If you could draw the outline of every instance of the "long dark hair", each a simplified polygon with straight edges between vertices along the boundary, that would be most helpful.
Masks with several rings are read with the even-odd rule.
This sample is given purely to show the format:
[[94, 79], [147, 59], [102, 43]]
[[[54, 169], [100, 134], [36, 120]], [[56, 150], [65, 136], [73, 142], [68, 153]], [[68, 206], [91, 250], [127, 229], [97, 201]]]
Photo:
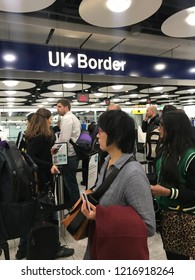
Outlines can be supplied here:
[[190, 121], [188, 117], [183, 110], [178, 110], [174, 111], [168, 112], [162, 115], [160, 124], [164, 127], [164, 135], [162, 141], [162, 155], [163, 161], [162, 159], [161, 174], [161, 179], [165, 183], [177, 185], [179, 181], [177, 170], [177, 167], [180, 159], [184, 154], [188, 148], [192, 146], [191, 140], [192, 134], [192, 129]]
[[53, 137], [53, 133], [49, 127], [48, 126], [47, 121], [51, 116], [51, 112], [48, 110], [44, 108], [41, 108], [36, 111], [36, 112], [32, 117], [30, 122], [25, 133], [25, 138], [27, 142], [30, 138], [32, 138], [40, 135], [44, 135], [47, 139], [47, 137]]

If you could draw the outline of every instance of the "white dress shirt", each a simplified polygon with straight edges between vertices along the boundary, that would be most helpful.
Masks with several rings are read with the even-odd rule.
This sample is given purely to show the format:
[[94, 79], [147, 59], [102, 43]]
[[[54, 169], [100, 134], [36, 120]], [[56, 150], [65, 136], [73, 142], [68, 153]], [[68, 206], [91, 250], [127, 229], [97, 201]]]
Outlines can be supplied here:
[[79, 138], [81, 131], [81, 125], [79, 119], [70, 111], [63, 116], [62, 116], [61, 120], [60, 129], [60, 133], [59, 137], [56, 142], [58, 143], [63, 142], [67, 142], [68, 144], [68, 156], [74, 156], [75, 154], [74, 148], [73, 148], [72, 144], [68, 143], [71, 138], [75, 143], [78, 138]]

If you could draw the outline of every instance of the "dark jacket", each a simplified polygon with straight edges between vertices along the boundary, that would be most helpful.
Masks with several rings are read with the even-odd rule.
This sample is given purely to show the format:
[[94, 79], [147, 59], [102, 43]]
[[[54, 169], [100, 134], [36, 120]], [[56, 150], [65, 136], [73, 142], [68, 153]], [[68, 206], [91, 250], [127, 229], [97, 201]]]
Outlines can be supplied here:
[[52, 161], [51, 149], [55, 142], [55, 138], [53, 137], [46, 138], [45, 136], [41, 135], [37, 136], [29, 139], [26, 150], [38, 167], [38, 180], [39, 190], [42, 191], [45, 187], [46, 183], [50, 181], [52, 181], [53, 177], [50, 171], [51, 168], [53, 164]]
[[157, 114], [156, 116], [151, 119], [150, 120], [149, 122], [144, 120], [142, 122], [142, 131], [148, 133], [149, 133], [157, 127], [159, 126], [159, 115]]

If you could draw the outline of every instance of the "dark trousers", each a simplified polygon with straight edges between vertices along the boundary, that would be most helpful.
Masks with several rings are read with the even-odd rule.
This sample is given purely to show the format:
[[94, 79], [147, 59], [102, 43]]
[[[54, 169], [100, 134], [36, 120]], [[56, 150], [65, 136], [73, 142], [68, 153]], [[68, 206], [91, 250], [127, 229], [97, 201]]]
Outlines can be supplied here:
[[89, 161], [89, 157], [88, 157], [82, 160], [82, 180], [84, 184], [87, 184], [88, 178], [88, 169]]
[[191, 259], [187, 256], [177, 254], [166, 251], [165, 250], [166, 254], [167, 260], [188, 260]]
[[[21, 252], [27, 253], [28, 245], [28, 233], [27, 235], [20, 237], [19, 245], [18, 246], [18, 250], [23, 251]], [[50, 218], [44, 220], [47, 220], [52, 223], [54, 223], [54, 220], [56, 225], [58, 218], [58, 213], [56, 212], [54, 212], [52, 213]], [[60, 251], [61, 242], [60, 244], [59, 228], [57, 225], [55, 229], [56, 231], [56, 235], [55, 235], [57, 239], [57, 248], [58, 246]], [[36, 221], [35, 224], [36, 226]], [[51, 222], [50, 220], [51, 218]]]
[[[79, 199], [80, 195], [80, 193], [77, 181], [76, 174], [78, 166], [78, 160], [76, 156], [71, 156], [73, 157], [68, 157], [68, 164], [62, 166], [63, 170], [63, 174], [65, 186], [68, 190], [70, 194], [71, 202], [72, 206], [73, 206], [75, 202]], [[66, 198], [65, 196], [65, 200], [66, 202]]]

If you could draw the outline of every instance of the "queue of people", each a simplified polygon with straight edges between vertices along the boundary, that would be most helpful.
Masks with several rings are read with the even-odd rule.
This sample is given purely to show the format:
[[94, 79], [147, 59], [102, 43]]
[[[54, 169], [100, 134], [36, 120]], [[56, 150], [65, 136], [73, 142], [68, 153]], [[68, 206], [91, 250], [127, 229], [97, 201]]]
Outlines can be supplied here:
[[[89, 235], [84, 259], [149, 259], [149, 252], [147, 242], [147, 238], [154, 235], [156, 230], [155, 213], [153, 203], [154, 196], [162, 213], [161, 235], [163, 244], [167, 259], [189, 259], [195, 257], [195, 237], [194, 233], [195, 225], [195, 188], [194, 184], [195, 170], [195, 149], [193, 145], [191, 124], [187, 116], [183, 111], [176, 108], [165, 108], [160, 117], [155, 106], [147, 107], [146, 117], [142, 124], [142, 129], [149, 135], [154, 128], [158, 127], [160, 139], [156, 149], [155, 168], [157, 182], [151, 185], [145, 171], [139, 162], [135, 160], [135, 123], [131, 117], [115, 104], [111, 104], [106, 112], [99, 117], [98, 123], [91, 132], [92, 138], [95, 131], [100, 149], [106, 156], [99, 172], [95, 189], [98, 189], [107, 176], [112, 172], [113, 168], [120, 168], [130, 158], [134, 158], [125, 165], [100, 200], [98, 205], [90, 204], [90, 212], [86, 206], [86, 202], [82, 206], [82, 213], [91, 221]], [[53, 175], [62, 171], [65, 193], [69, 192], [69, 197], [63, 198], [70, 201], [70, 209], [80, 197], [80, 192], [77, 180], [78, 159], [73, 147], [69, 142], [71, 138], [75, 143], [81, 132], [80, 120], [71, 112], [71, 103], [66, 99], [60, 99], [57, 103], [57, 110], [60, 116], [60, 126], [57, 139], [51, 128], [51, 112], [45, 108], [38, 109], [32, 117], [25, 133], [26, 150], [38, 166], [38, 183], [41, 191], [47, 182], [53, 180]], [[52, 148], [54, 144], [60, 142], [68, 142], [68, 163], [59, 170], [52, 162]], [[54, 258], [67, 257], [74, 254], [74, 250], [58, 243], [58, 249]], [[16, 257], [20, 260], [26, 256], [25, 237], [22, 237]], [[135, 236], [135, 227], [140, 234]], [[121, 214], [124, 218], [121, 224]], [[140, 220], [137, 220], [137, 213]]]

